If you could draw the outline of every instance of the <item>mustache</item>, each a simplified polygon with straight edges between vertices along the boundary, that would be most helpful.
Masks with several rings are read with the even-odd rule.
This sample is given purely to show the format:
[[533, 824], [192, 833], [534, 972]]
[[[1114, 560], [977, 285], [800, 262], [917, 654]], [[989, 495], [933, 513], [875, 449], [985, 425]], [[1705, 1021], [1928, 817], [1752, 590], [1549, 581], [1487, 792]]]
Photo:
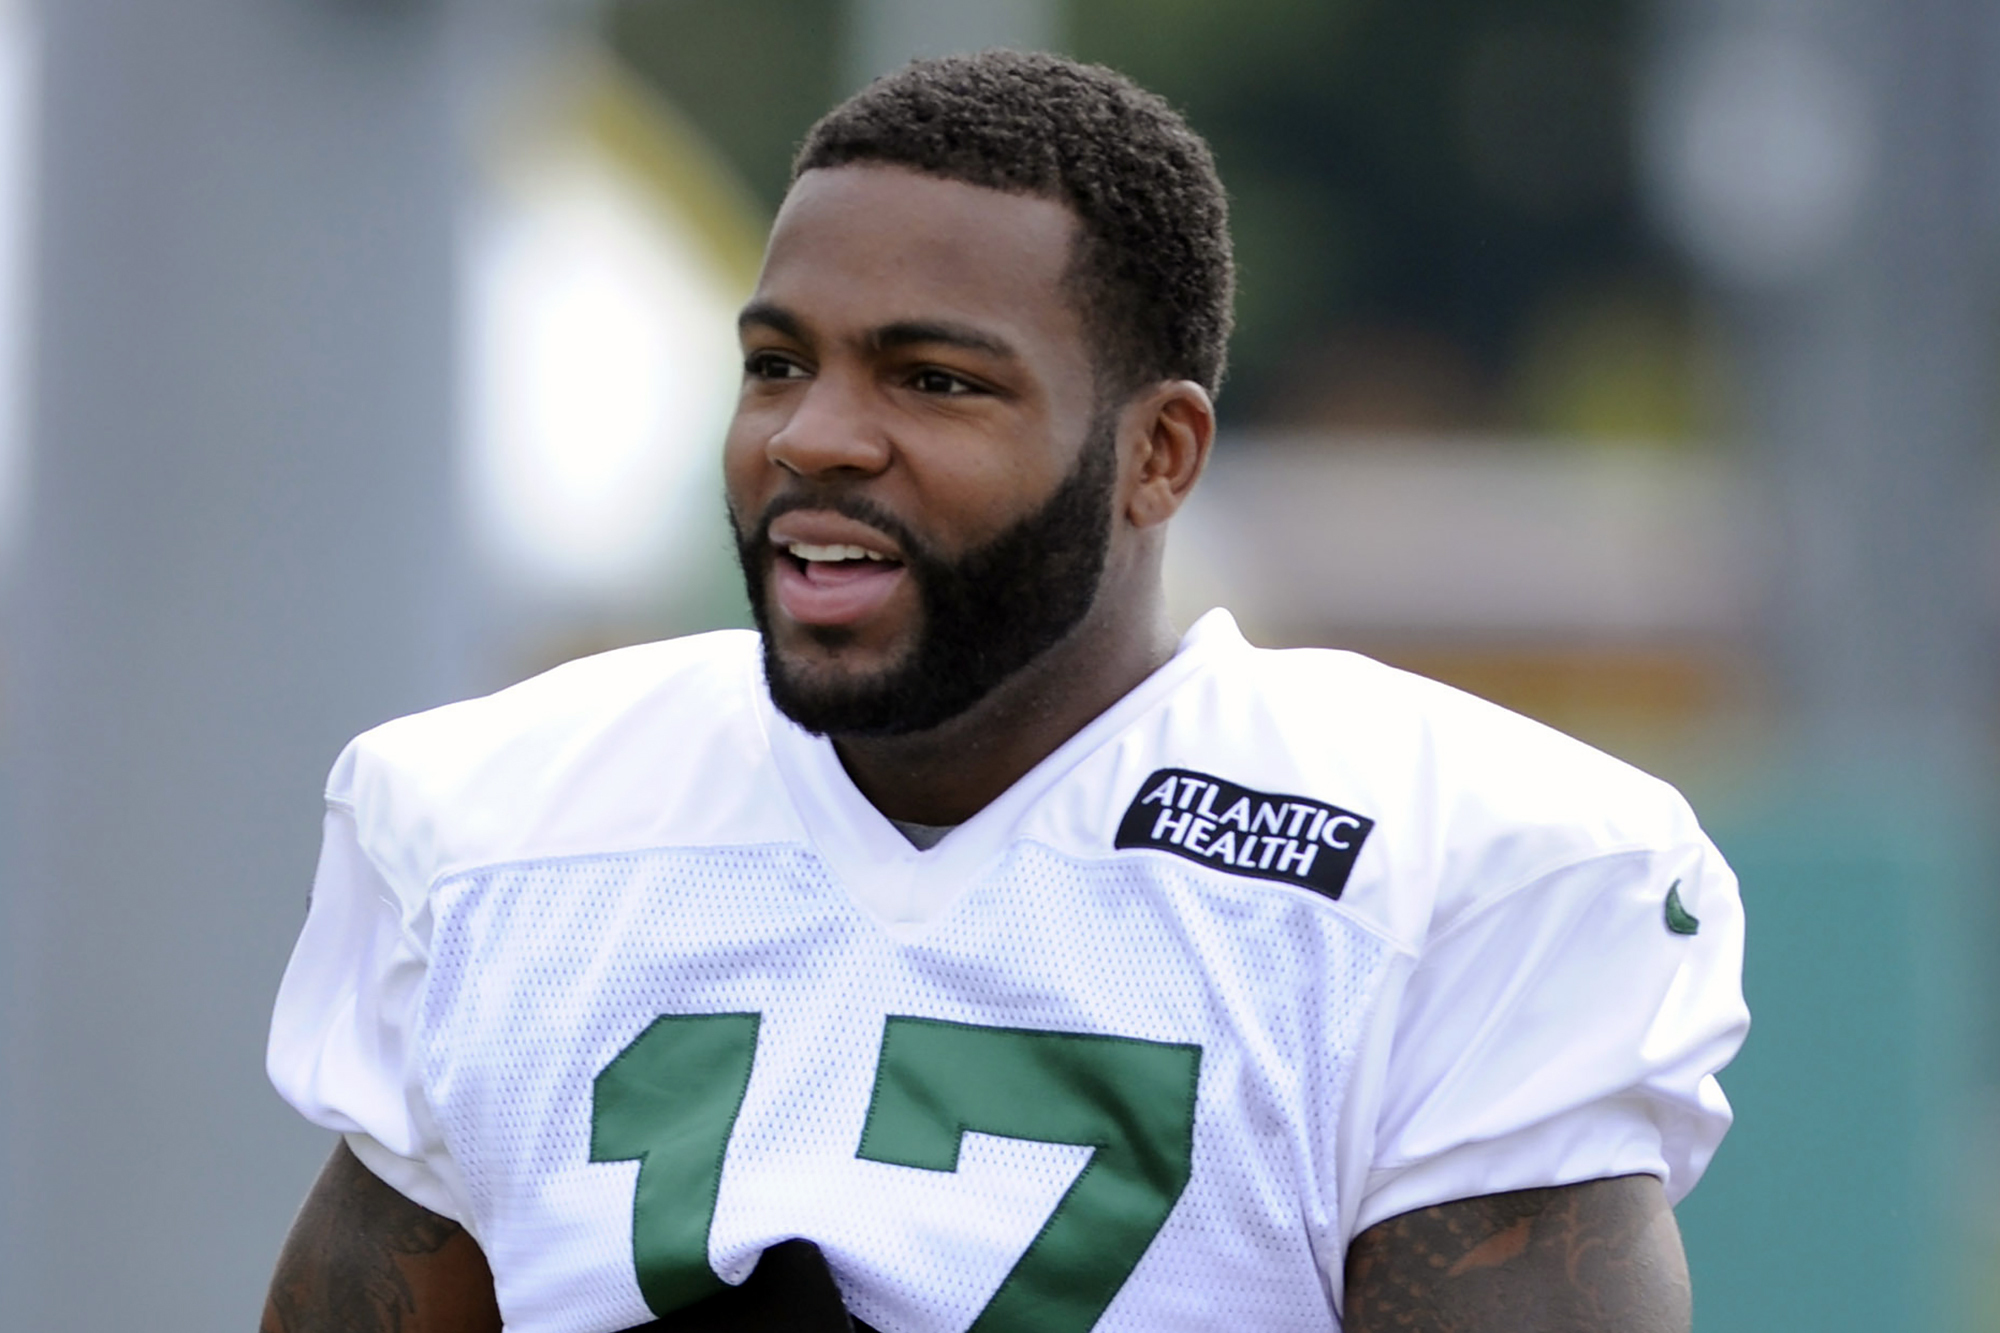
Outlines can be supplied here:
[[830, 512], [873, 527], [893, 540], [910, 563], [919, 563], [933, 555], [929, 546], [892, 512], [866, 497], [844, 490], [829, 488], [797, 488], [780, 495], [767, 504], [752, 523], [746, 525], [731, 508], [730, 516], [739, 546], [746, 550], [767, 549], [771, 546], [769, 531], [772, 524], [785, 514], [800, 510], [812, 510]]

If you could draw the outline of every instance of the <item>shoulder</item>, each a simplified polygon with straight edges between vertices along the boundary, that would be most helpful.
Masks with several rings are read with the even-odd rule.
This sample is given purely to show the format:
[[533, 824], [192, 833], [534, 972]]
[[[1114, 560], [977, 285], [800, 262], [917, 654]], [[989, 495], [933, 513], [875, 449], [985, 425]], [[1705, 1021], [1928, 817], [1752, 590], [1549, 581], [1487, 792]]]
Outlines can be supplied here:
[[362, 734], [345, 748], [328, 778], [327, 802], [352, 811], [362, 848], [400, 891], [414, 891], [441, 877], [478, 864], [739, 836], [725, 817], [757, 804], [746, 785], [758, 783], [765, 765], [758, 642], [748, 631], [726, 631], [616, 650], [571, 662], [499, 692], [397, 719]]
[[1604, 752], [1517, 713], [1448, 686], [1350, 652], [1324, 649], [1263, 650], [1235, 639], [1177, 693], [1148, 748], [1181, 759], [1180, 767], [1219, 775], [1248, 787], [1306, 795], [1373, 821], [1340, 900], [1343, 907], [1409, 947], [1538, 879], [1596, 860], [1681, 854], [1706, 843], [1686, 801], [1668, 784]]

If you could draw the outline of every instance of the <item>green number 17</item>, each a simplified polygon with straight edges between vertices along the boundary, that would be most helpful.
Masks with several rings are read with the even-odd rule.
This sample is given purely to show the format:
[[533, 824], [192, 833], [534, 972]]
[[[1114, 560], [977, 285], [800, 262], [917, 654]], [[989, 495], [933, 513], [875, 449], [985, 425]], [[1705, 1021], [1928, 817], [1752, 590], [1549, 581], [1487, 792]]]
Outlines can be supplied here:
[[[956, 1171], [961, 1140], [966, 1132], [1094, 1148], [1088, 1162], [974, 1323], [972, 1333], [1083, 1333], [1093, 1325], [1124, 1283], [1171, 1212], [1190, 1175], [1200, 1047], [1105, 1036], [976, 1026], [894, 1015], [887, 1020], [876, 1080], [857, 1155], [865, 1159], [941, 1172]], [[760, 1021], [756, 1013], [661, 1016], [604, 1068], [595, 1083], [591, 1161], [640, 1160], [632, 1241], [641, 1292], [654, 1314], [662, 1316], [722, 1287], [708, 1266], [707, 1245], [726, 1148], [749, 1081]]]

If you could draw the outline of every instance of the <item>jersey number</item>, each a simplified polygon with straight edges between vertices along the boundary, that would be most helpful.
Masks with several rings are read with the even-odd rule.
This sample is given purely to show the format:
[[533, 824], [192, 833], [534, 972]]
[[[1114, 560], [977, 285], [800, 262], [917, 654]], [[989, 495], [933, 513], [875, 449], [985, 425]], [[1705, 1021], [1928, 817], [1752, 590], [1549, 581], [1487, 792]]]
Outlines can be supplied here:
[[[954, 1172], [965, 1132], [1092, 1147], [1092, 1156], [974, 1323], [971, 1333], [1085, 1333], [1108, 1306], [1166, 1220], [1189, 1178], [1200, 1047], [1105, 1036], [990, 1027], [891, 1015], [886, 1022], [877, 1075], [857, 1154], [864, 1159], [941, 1172]], [[723, 1287], [708, 1265], [708, 1242], [726, 1149], [748, 1085], [758, 1034], [759, 1014], [660, 1016], [603, 1069], [594, 1087], [591, 1161], [641, 1161], [634, 1203], [633, 1246], [641, 1295], [660, 1317]]]

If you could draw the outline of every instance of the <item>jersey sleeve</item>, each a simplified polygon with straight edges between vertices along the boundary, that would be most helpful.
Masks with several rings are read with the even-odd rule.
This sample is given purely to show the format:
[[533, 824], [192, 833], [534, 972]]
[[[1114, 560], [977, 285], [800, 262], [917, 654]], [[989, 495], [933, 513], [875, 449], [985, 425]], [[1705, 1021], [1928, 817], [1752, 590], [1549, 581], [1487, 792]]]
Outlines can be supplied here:
[[1676, 849], [1616, 851], [1548, 872], [1446, 924], [1417, 958], [1402, 996], [1380, 1090], [1371, 1165], [1352, 1235], [1391, 1216], [1455, 1199], [1643, 1172], [1660, 1178], [1673, 1202], [1687, 1194], [1711, 1158], [1732, 1116], [1714, 1073], [1735, 1054], [1749, 1023], [1741, 993], [1742, 915], [1735, 879], [1712, 845], [1698, 835]]
[[267, 1072], [280, 1095], [311, 1122], [341, 1133], [362, 1163], [397, 1190], [432, 1211], [462, 1222], [467, 1217], [425, 1099], [414, 1039], [416, 1012], [428, 958], [418, 930], [424, 909], [396, 894], [361, 845], [352, 808], [330, 798], [307, 919], [280, 985], [267, 1048]]

